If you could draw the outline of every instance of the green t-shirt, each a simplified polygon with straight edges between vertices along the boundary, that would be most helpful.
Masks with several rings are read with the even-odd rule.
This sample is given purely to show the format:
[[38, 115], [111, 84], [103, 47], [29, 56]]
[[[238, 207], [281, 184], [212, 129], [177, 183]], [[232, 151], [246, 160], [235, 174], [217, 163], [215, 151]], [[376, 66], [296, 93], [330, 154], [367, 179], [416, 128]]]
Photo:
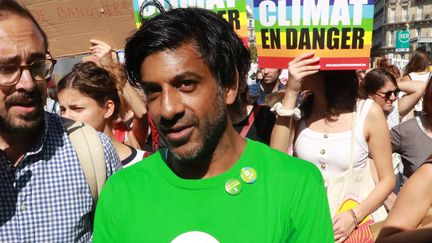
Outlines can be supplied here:
[[[109, 179], [103, 190], [97, 207], [93, 242], [171, 242], [175, 239], [179, 242], [300, 242], [334, 242], [333, 233], [328, 204], [321, 174], [313, 164], [287, 155], [252, 140], [247, 140], [247, 145], [239, 160], [226, 172], [214, 177], [203, 179], [183, 179], [175, 175], [166, 164], [163, 159], [164, 154], [163, 150], [130, 167], [118, 172]], [[257, 176], [255, 183], [247, 184], [240, 178], [241, 170], [246, 167], [254, 168]], [[231, 179], [238, 179], [242, 188], [238, 195], [230, 195], [225, 188], [225, 183]]]

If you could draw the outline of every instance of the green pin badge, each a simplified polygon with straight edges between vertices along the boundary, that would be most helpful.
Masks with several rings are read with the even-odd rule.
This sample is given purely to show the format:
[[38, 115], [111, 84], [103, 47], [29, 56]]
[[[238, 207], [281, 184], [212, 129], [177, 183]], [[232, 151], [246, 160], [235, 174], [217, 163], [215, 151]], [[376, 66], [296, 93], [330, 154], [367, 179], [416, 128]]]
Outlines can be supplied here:
[[250, 167], [245, 167], [241, 169], [241, 171], [240, 176], [243, 181], [248, 184], [251, 184], [255, 182], [257, 178], [257, 174], [255, 170], [256, 169], [254, 169]]
[[229, 179], [225, 184], [225, 189], [228, 194], [232, 195], [236, 195], [240, 193], [242, 189], [242, 186], [239, 180], [235, 179]]

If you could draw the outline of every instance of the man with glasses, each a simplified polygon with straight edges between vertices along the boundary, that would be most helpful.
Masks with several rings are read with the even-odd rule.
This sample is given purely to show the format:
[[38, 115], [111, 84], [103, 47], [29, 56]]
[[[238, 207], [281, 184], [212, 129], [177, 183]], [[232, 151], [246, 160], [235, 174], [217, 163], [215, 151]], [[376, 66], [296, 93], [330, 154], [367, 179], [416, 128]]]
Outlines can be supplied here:
[[[45, 34], [28, 10], [11, 0], [0, 0], [0, 242], [90, 242], [92, 237], [92, 217], [94, 205], [91, 193], [76, 153], [59, 117], [45, 112], [43, 108], [46, 98], [46, 81], [50, 79], [55, 62], [48, 53], [47, 38]], [[106, 172], [109, 176], [120, 167], [119, 160], [109, 139], [99, 134], [100, 139], [103, 146], [106, 163]]]

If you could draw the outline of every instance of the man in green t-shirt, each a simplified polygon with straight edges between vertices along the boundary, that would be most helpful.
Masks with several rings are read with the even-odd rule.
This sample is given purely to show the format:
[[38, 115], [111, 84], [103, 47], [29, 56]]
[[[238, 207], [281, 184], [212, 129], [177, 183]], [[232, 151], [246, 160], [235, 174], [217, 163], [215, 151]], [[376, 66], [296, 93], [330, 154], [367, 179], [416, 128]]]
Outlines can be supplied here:
[[139, 30], [127, 41], [125, 49], [127, 70], [130, 81], [145, 92], [149, 113], [158, 129], [159, 134], [167, 146], [143, 161], [117, 173], [107, 183], [99, 200], [95, 221], [94, 242], [295, 242], [333, 242], [333, 230], [325, 191], [320, 173], [313, 164], [291, 157], [252, 140], [245, 140], [234, 130], [227, 110], [239, 103], [238, 91], [239, 83], [244, 82], [250, 65], [250, 54], [229, 23], [211, 11], [195, 8], [162, 11], [157, 16], [144, 20]]

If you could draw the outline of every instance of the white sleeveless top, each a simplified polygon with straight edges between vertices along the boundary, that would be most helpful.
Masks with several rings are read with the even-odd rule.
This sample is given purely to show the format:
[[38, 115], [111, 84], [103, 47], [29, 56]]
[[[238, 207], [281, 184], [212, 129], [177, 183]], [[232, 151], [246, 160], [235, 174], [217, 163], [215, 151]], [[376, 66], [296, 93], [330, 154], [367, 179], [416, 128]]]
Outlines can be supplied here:
[[399, 124], [400, 122], [400, 116], [398, 104], [399, 100], [395, 100], [397, 101], [393, 102], [393, 107], [392, 109], [387, 116], [387, 124], [389, 128], [390, 129]]
[[[294, 145], [294, 152], [297, 157], [311, 162], [315, 164], [321, 172], [324, 178], [341, 176], [344, 172], [348, 170], [350, 165], [351, 151], [351, 142], [352, 132], [351, 130], [339, 133], [322, 133], [314, 131], [306, 127], [303, 120], [300, 122], [299, 133]], [[368, 98], [366, 101], [360, 100], [362, 101], [357, 102], [361, 110], [357, 112], [355, 124], [355, 141], [354, 143], [353, 170], [365, 167], [369, 151], [367, 143], [364, 136], [364, 123], [369, 110], [374, 101]]]
[[[431, 72], [427, 72], [422, 74], [414, 73], [416, 72], [412, 72], [407, 75], [411, 78], [411, 80], [427, 82], [431, 74]], [[423, 104], [422, 106], [423, 100], [423, 98], [421, 98], [415, 106], [414, 109], [419, 112], [421, 112], [423, 109]]]
[[412, 72], [407, 75], [411, 78], [411, 80], [427, 82], [429, 77], [430, 77], [431, 73], [432, 72], [428, 72], [421, 74], [419, 74], [415, 72]]

